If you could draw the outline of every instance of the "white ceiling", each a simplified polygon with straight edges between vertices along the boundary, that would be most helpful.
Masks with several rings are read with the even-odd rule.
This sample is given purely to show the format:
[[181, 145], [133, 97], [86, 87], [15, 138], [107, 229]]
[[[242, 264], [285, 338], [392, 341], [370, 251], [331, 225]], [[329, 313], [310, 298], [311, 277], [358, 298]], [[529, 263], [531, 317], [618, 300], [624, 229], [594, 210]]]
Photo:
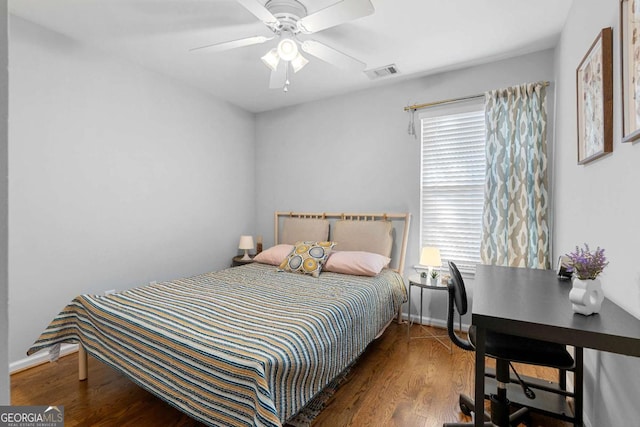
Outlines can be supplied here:
[[[234, 0], [9, 0], [9, 10], [13, 14], [106, 51], [128, 58], [146, 67], [179, 79], [252, 112], [265, 111], [414, 77], [545, 49], [555, 46], [573, 0], [370, 0], [375, 8], [374, 14], [314, 34], [310, 37], [365, 62], [368, 69], [395, 63], [401, 74], [371, 81], [363, 72], [341, 70], [311, 56], [309, 65], [292, 77], [289, 93], [268, 88], [270, 72], [259, 59], [271, 46], [270, 42], [217, 53], [189, 53], [189, 48], [257, 35], [271, 34], [258, 19]], [[310, 13], [332, 4], [338, 0], [300, 0]]]

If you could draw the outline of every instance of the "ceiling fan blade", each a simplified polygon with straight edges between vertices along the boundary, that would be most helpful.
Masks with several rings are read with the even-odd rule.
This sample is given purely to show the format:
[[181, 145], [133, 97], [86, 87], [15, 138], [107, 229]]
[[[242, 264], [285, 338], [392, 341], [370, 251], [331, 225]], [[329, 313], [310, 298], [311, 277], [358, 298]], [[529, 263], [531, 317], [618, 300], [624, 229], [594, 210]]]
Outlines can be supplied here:
[[218, 43], [207, 45], [189, 49], [190, 52], [218, 52], [232, 49], [256, 44], [260, 44], [265, 42], [274, 38], [274, 37], [257, 36], [253, 36], [253, 37]]
[[259, 19], [268, 25], [275, 25], [278, 21], [276, 17], [257, 0], [237, 0], [238, 4], [239, 3]]
[[371, 15], [375, 10], [370, 0], [343, 0], [337, 3], [305, 17], [304, 17], [297, 22], [298, 28], [304, 33], [308, 34], [326, 29], [358, 18]]
[[302, 50], [324, 61], [340, 68], [357, 71], [364, 71], [366, 64], [350, 56], [336, 50], [322, 43], [312, 40], [306, 40], [301, 43]]
[[285, 85], [287, 78], [287, 71], [288, 61], [280, 61], [276, 69], [271, 72], [270, 78], [270, 82], [269, 87], [272, 89], [283, 89]]

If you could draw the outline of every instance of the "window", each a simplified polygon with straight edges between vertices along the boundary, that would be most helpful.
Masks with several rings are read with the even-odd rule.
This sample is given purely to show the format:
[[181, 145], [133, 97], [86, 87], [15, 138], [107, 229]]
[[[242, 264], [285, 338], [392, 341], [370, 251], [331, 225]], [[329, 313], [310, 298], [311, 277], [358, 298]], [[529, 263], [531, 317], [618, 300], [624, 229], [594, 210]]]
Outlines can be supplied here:
[[480, 263], [480, 247], [482, 228], [483, 197], [485, 172], [485, 138], [484, 107], [481, 101], [461, 105], [435, 108], [420, 116], [421, 120], [422, 159], [421, 172], [421, 246], [434, 246], [439, 248], [445, 269], [447, 261], [454, 261], [462, 273], [474, 274], [476, 264]]

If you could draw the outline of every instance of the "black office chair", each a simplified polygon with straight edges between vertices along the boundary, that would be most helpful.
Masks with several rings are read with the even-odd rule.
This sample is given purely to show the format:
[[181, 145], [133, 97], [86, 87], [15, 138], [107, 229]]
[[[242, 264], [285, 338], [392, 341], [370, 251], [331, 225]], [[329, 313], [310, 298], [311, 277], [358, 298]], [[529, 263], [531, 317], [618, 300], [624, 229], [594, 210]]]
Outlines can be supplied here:
[[[574, 361], [563, 345], [527, 338], [498, 333], [487, 330], [485, 343], [486, 355], [496, 359], [496, 369], [497, 393], [490, 396], [491, 404], [491, 414], [484, 412], [485, 421], [484, 426], [496, 426], [503, 427], [516, 426], [523, 422], [528, 423], [529, 410], [525, 405], [510, 415], [510, 403], [507, 397], [507, 386], [511, 381], [509, 369], [512, 362], [546, 366], [559, 369], [563, 372], [574, 368]], [[463, 279], [455, 263], [449, 262], [451, 277], [448, 284], [449, 300], [447, 328], [450, 337], [454, 344], [466, 350], [475, 350], [475, 329], [472, 325], [469, 330], [469, 340], [465, 340], [457, 335], [454, 328], [454, 306], [460, 315], [464, 315], [468, 309], [467, 297]], [[460, 395], [459, 402], [461, 410], [465, 415], [471, 415], [475, 406], [474, 401], [466, 395]], [[516, 375], [526, 396], [530, 399], [535, 399], [535, 394], [527, 384], [522, 381], [514, 369]], [[453, 427], [472, 426], [474, 423], [445, 423], [443, 427]]]

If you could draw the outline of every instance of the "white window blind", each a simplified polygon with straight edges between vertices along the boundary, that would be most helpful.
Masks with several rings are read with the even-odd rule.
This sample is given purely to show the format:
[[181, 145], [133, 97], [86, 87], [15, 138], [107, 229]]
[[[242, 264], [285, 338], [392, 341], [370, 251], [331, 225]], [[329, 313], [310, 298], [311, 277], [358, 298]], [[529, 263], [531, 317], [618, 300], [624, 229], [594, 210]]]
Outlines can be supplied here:
[[473, 274], [476, 266], [480, 261], [480, 246], [482, 227], [483, 198], [485, 170], [485, 129], [483, 104], [472, 106], [473, 111], [453, 114], [443, 114], [421, 118], [422, 152], [421, 181], [421, 247], [434, 246], [440, 249], [445, 271], [447, 267], [447, 261], [454, 261], [461, 272]]

